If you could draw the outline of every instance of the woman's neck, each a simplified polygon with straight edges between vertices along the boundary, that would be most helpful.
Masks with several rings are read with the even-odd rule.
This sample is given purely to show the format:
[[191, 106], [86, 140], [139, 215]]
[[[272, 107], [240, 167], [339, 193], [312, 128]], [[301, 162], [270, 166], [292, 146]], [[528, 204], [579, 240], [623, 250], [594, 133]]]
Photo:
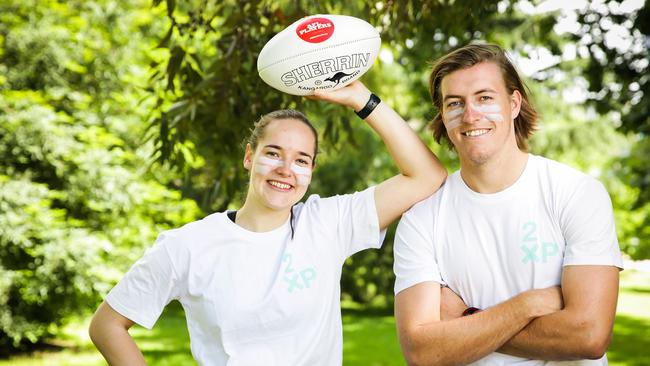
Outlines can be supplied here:
[[265, 232], [273, 230], [284, 224], [290, 215], [291, 209], [289, 208], [285, 210], [275, 210], [265, 207], [252, 204], [250, 202], [246, 201], [242, 207], [237, 213], [235, 223], [247, 230], [255, 232]]

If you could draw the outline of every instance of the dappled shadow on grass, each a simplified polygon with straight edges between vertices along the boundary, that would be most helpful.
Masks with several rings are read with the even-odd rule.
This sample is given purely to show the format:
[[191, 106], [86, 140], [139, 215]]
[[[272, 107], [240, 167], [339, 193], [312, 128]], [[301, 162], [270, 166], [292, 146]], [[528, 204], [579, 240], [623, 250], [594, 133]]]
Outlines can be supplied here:
[[650, 294], [650, 288], [636, 287], [626, 287], [626, 288], [621, 290], [621, 291], [634, 293], [645, 294]]
[[351, 316], [374, 317], [393, 316], [394, 311], [393, 308], [343, 308], [341, 311], [343, 316], [349, 315]]
[[[11, 353], [7, 352], [4, 350], [0, 350], [0, 360], [6, 360], [12, 357], [22, 357], [31, 355], [39, 353], [54, 352], [59, 352], [65, 349], [66, 347], [62, 345], [57, 344], [53, 344], [45, 342], [40, 343], [24, 345], [19, 350], [15, 350]], [[79, 347], [69, 347], [70, 349], [74, 349]]]
[[614, 336], [607, 352], [608, 359], [611, 363], [630, 366], [646, 366], [650, 364], [650, 360], [648, 356], [650, 352], [650, 321], [646, 319], [627, 316], [620, 314], [616, 318], [614, 329]]

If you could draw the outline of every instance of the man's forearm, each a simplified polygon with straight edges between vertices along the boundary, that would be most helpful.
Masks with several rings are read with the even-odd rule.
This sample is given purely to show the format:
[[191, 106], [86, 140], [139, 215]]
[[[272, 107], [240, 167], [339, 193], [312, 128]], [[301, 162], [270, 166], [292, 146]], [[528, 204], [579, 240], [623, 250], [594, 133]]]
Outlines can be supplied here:
[[610, 334], [597, 334], [605, 331], [595, 330], [592, 322], [587, 319], [579, 319], [583, 315], [575, 314], [569, 311], [563, 310], [534, 320], [501, 347], [498, 352], [531, 359], [550, 360], [563, 360], [596, 359], [602, 357], [609, 343]]
[[618, 268], [609, 266], [569, 266], [563, 271], [562, 286], [566, 305], [563, 310], [535, 319], [501, 348], [499, 352], [527, 358], [549, 360], [598, 359], [605, 353], [610, 341], [615, 314], [618, 290]]
[[446, 365], [467, 364], [484, 357], [500, 348], [506, 342], [519, 332], [535, 317], [548, 313], [548, 311], [538, 308], [533, 298], [538, 294], [534, 292], [527, 292], [479, 313], [469, 316], [446, 321], [438, 321], [413, 326], [409, 329], [401, 329], [400, 337], [402, 342], [402, 347], [408, 362], [412, 365]]

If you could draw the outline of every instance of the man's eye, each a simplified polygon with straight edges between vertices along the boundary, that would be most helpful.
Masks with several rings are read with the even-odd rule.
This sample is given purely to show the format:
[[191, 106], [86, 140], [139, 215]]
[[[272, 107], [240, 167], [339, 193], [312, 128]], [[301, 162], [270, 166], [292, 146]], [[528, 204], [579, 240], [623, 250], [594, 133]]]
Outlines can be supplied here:
[[481, 101], [488, 101], [494, 99], [490, 96], [482, 96], [478, 99]]

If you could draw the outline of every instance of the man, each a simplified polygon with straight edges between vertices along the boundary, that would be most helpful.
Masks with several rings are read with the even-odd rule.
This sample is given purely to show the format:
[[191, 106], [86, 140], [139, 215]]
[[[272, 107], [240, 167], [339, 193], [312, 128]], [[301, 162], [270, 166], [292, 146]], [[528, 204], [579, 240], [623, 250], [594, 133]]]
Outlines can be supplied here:
[[529, 100], [521, 79], [501, 48], [493, 45], [468, 45], [449, 54], [434, 64], [430, 80], [432, 99], [439, 112], [434, 121], [434, 136], [438, 142], [445, 140], [459, 154], [461, 170], [452, 174], [435, 194], [414, 206], [400, 221], [395, 240], [395, 309], [400, 341], [406, 360], [412, 365], [476, 364], [481, 365], [553, 365], [553, 361], [574, 360], [570, 365], [607, 365], [605, 353], [610, 341], [617, 300], [619, 273], [622, 262], [615, 231], [611, 202], [605, 189], [598, 181], [563, 164], [527, 153], [526, 141], [535, 129], [537, 115]]

